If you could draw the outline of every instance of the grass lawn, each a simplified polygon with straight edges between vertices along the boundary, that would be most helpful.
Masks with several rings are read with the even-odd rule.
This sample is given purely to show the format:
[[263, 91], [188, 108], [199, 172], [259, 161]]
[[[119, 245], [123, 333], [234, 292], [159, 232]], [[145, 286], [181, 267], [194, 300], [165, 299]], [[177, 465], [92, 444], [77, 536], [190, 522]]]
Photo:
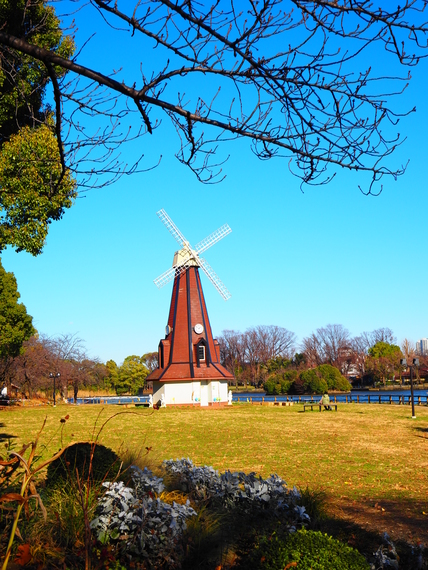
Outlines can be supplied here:
[[[41, 438], [39, 450], [46, 459], [64, 444], [74, 441], [91, 440], [105, 421], [110, 418], [99, 435], [99, 441], [117, 451], [148, 449], [150, 461], [155, 464], [165, 459], [188, 457], [197, 465], [211, 465], [219, 470], [254, 471], [264, 476], [276, 473], [285, 479], [289, 485], [324, 491], [328, 499], [327, 505], [331, 513], [342, 518], [355, 521], [362, 526], [380, 532], [387, 530], [393, 537], [426, 543], [428, 539], [428, 407], [416, 407], [417, 419], [412, 420], [410, 406], [339, 404], [337, 412], [303, 411], [301, 404], [290, 407], [265, 407], [242, 404], [220, 409], [168, 408], [156, 411], [140, 408], [123, 408], [99, 405], [17, 408], [1, 411], [0, 447], [10, 440], [16, 449], [34, 439], [46, 416], [47, 422]], [[59, 421], [66, 415], [70, 416], [64, 424]]]

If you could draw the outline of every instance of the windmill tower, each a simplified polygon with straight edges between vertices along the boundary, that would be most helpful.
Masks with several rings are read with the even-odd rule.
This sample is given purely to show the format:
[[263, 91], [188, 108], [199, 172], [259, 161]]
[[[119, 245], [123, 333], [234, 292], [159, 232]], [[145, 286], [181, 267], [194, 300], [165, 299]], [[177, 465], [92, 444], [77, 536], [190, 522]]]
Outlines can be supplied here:
[[147, 377], [147, 381], [153, 381], [153, 401], [156, 403], [162, 400], [168, 405], [188, 405], [207, 406], [227, 404], [228, 382], [234, 378], [220, 363], [219, 343], [213, 337], [200, 279], [199, 268], [204, 272], [224, 299], [230, 298], [230, 293], [206, 261], [200, 255], [231, 232], [230, 227], [226, 224], [200, 242], [193, 249], [176, 226], [163, 209], [157, 212], [158, 216], [182, 248], [175, 253], [172, 267], [154, 281], [159, 289], [174, 279], [170, 309], [164, 337], [160, 342], [158, 352], [158, 368]]

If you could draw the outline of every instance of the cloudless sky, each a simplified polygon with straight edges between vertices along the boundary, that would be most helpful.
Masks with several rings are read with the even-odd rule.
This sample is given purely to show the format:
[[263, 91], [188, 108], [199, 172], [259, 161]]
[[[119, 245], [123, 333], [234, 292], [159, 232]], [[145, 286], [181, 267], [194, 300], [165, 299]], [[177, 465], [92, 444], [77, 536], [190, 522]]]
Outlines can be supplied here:
[[[356, 173], [340, 172], [328, 186], [300, 188], [300, 181], [289, 173], [287, 160], [258, 161], [244, 141], [228, 143], [229, 162], [224, 167], [227, 177], [220, 185], [204, 186], [172, 154], [178, 147], [171, 128], [144, 138], [124, 151], [131, 158], [144, 151], [148, 167], [162, 154], [161, 166], [149, 172], [123, 177], [111, 187], [85, 192], [59, 222], [52, 223], [43, 254], [35, 258], [9, 249], [2, 255], [2, 265], [16, 276], [21, 297], [39, 332], [50, 336], [69, 332], [83, 339], [90, 356], [119, 363], [127, 356], [156, 350], [168, 317], [172, 283], [158, 291], [152, 280], [171, 266], [177, 244], [155, 214], [163, 207], [193, 245], [227, 222], [233, 232], [203, 255], [233, 295], [226, 303], [203, 275], [202, 280], [213, 332], [218, 337], [224, 329], [244, 330], [255, 325], [279, 325], [296, 333], [300, 341], [318, 327], [340, 323], [354, 335], [381, 327], [391, 327], [400, 342], [406, 337], [413, 341], [428, 336], [428, 304], [426, 300], [427, 267], [427, 214], [426, 133], [428, 125], [428, 106], [426, 102], [428, 60], [412, 70], [413, 79], [398, 107], [417, 107], [417, 112], [402, 120], [398, 131], [409, 138], [392, 157], [397, 167], [411, 159], [405, 175], [396, 180], [384, 178], [384, 189], [380, 197], [364, 196], [357, 187], [366, 181]], [[103, 51], [95, 39], [82, 55], [101, 63], [113, 53], [118, 60], [126, 55], [127, 43]], [[88, 23], [79, 25], [78, 42], [89, 35]]]

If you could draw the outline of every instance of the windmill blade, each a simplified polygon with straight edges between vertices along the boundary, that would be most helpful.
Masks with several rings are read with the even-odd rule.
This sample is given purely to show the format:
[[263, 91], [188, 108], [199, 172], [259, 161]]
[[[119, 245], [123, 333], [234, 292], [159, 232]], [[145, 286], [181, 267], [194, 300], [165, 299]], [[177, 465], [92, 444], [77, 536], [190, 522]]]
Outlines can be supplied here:
[[231, 297], [230, 293], [214, 271], [204, 258], [199, 258], [200, 266], [204, 272], [224, 299], [226, 301]]
[[160, 289], [161, 288], [168, 283], [174, 278], [176, 269], [175, 267], [174, 267], [169, 268], [169, 269], [154, 280], [155, 285]]
[[197, 244], [194, 249], [198, 254], [202, 253], [226, 236], [232, 231], [228, 224], [225, 224]]
[[171, 219], [165, 211], [166, 210], [162, 209], [157, 212], [157, 215], [167, 228], [168, 230], [178, 243], [183, 246], [189, 242], [186, 239]]
[[154, 280], [155, 285], [160, 289], [165, 285], [169, 283], [175, 276], [183, 273], [191, 264], [189, 263], [184, 263], [179, 266], [174, 266], [170, 268]]

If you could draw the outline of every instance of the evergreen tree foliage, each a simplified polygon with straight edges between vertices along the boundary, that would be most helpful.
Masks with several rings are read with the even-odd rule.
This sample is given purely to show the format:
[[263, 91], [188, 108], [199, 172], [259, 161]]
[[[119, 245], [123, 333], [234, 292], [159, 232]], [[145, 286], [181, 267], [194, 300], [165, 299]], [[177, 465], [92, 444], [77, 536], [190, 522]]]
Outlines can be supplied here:
[[368, 357], [366, 361], [366, 371], [377, 381], [382, 381], [385, 383], [388, 378], [392, 379], [399, 371], [399, 365], [402, 354], [400, 347], [397, 345], [382, 341], [379, 341], [368, 350]]
[[23, 342], [27, 340], [36, 332], [32, 324], [32, 317], [27, 314], [26, 308], [23, 304], [18, 302], [20, 295], [17, 289], [17, 285], [14, 273], [6, 272], [0, 262], [0, 359], [4, 359], [17, 356], [21, 351]]
[[300, 377], [303, 382], [304, 387], [306, 393], [311, 393], [320, 394], [326, 392], [328, 388], [327, 386], [327, 382], [317, 373], [317, 369], [310, 369], [301, 373]]
[[106, 382], [109, 385], [115, 390], [118, 395], [127, 394], [137, 395], [140, 388], [144, 388], [146, 376], [150, 373], [145, 363], [145, 355], [141, 357], [134, 355], [126, 357], [122, 365], [118, 366], [112, 359], [105, 364], [109, 372]]
[[76, 195], [75, 182], [68, 171], [62, 177], [62, 170], [56, 138], [48, 126], [44, 125], [33, 129], [24, 127], [3, 144], [0, 153], [0, 251], [8, 245], [16, 247], [17, 251], [26, 251], [34, 255], [41, 253], [48, 231], [48, 226], [52, 221], [61, 219], [66, 208], [70, 208]]
[[[51, 77], [59, 78], [65, 75], [65, 70], [52, 66], [48, 66], [38, 60], [11, 48], [1, 50], [0, 85], [0, 252], [10, 245], [21, 251], [26, 251], [36, 256], [42, 251], [50, 222], [61, 219], [65, 209], [71, 207], [75, 194], [75, 182], [66, 168], [61, 145], [58, 145], [58, 116], [55, 123], [50, 106], [43, 103]], [[0, 19], [3, 31], [21, 38], [25, 38], [33, 44], [65, 57], [72, 57], [74, 50], [73, 38], [63, 35], [53, 8], [44, 0], [1, 0], [0, 5]]]
[[351, 388], [349, 381], [343, 376], [337, 368], [328, 364], [324, 364], [317, 367], [317, 371], [320, 376], [326, 383], [329, 390], [338, 390], [349, 391]]
[[[49, 106], [43, 105], [46, 89], [50, 79], [46, 65], [38, 60], [16, 50], [3, 48], [0, 72], [0, 87], [1, 91], [0, 106], [0, 146], [24, 126], [33, 127], [44, 122], [51, 113]], [[33, 44], [46, 49], [64, 57], [72, 57], [74, 50], [74, 42], [70, 36], [64, 36], [60, 28], [60, 23], [52, 6], [48, 6], [46, 0], [1, 0], [0, 5], [0, 19], [3, 31], [19, 38], [25, 38]], [[55, 72], [59, 78], [65, 74], [64, 70], [54, 67]]]

